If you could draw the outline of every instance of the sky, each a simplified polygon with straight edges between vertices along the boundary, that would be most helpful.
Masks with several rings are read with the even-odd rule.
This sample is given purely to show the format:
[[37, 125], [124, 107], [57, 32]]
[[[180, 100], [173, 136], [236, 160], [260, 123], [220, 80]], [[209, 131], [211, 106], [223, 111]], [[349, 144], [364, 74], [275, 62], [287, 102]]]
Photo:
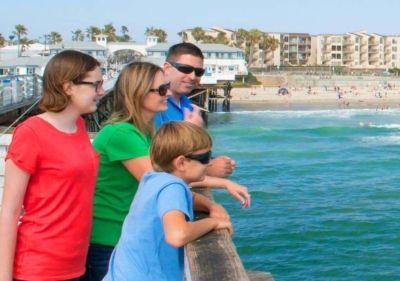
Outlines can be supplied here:
[[205, 29], [217, 26], [235, 30], [240, 28], [249, 29], [256, 28], [264, 32], [291, 32], [308, 33], [312, 35], [329, 33], [338, 34], [355, 31], [365, 30], [369, 33], [376, 33], [384, 35], [395, 35], [400, 34], [400, 26], [397, 22], [399, 17], [400, 1], [396, 0], [375, 1], [369, 0], [271, 0], [246, 1], [240, 0], [204, 0], [200, 1], [176, 0], [129, 0], [67, 0], [0, 0], [0, 32], [7, 39], [14, 29], [15, 25], [22, 24], [28, 29], [28, 39], [34, 39], [54, 31], [59, 32], [65, 41], [70, 41], [72, 36], [71, 32], [80, 29], [84, 31], [91, 25], [101, 28], [106, 24], [111, 23], [116, 27], [118, 35], [122, 25], [128, 26], [129, 34], [134, 41], [144, 43], [146, 26], [165, 30], [168, 35], [167, 41], [173, 43], [179, 42], [178, 31], [199, 26]]

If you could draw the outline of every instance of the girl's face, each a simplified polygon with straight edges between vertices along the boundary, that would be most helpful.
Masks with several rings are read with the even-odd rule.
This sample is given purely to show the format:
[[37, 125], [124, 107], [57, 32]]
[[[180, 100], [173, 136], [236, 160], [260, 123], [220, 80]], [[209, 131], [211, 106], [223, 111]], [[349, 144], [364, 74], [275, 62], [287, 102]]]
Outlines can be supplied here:
[[166, 81], [164, 75], [160, 70], [156, 75], [154, 79], [153, 83], [151, 87], [152, 91], [148, 92], [143, 101], [142, 107], [143, 109], [144, 114], [145, 114], [150, 117], [154, 117], [155, 113], [162, 112], [167, 110], [167, 99], [170, 94], [171, 96], [169, 89], [166, 94], [167, 95], [161, 96], [158, 90], [160, 86], [166, 84]]
[[88, 72], [85, 78], [81, 82], [95, 83], [93, 84], [78, 84], [72, 86], [72, 91], [70, 94], [70, 105], [80, 114], [84, 114], [94, 112], [97, 108], [97, 103], [100, 98], [105, 94], [105, 92], [102, 86], [102, 82], [103, 80], [100, 68], [96, 67], [93, 71]]

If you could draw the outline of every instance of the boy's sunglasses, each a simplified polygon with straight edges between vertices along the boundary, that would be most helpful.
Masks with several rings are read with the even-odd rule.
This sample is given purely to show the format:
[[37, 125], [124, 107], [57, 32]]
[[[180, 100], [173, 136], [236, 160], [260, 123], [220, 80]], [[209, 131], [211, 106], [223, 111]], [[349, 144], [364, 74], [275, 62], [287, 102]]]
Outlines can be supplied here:
[[165, 96], [170, 88], [170, 83], [166, 83], [168, 84], [164, 84], [160, 85], [157, 89], [149, 89], [150, 92], [158, 92], [160, 96]]
[[201, 154], [193, 154], [185, 155], [185, 159], [186, 158], [200, 162], [202, 164], [207, 164], [209, 163], [211, 159], [212, 152], [210, 149], [209, 151]]
[[167, 62], [169, 63], [179, 71], [185, 74], [189, 74], [193, 72], [194, 70], [196, 78], [197, 77], [201, 77], [204, 75], [205, 71], [205, 69], [201, 68], [196, 68], [192, 66], [186, 64], [182, 64], [173, 62]]

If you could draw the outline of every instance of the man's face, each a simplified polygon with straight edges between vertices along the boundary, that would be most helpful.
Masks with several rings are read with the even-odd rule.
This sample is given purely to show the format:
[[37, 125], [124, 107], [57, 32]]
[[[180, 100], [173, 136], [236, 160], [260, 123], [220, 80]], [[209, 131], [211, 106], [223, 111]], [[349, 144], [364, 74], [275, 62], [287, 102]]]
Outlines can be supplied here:
[[[170, 89], [172, 95], [182, 95], [190, 93], [200, 82], [201, 78], [196, 76], [194, 71], [188, 74], [183, 73], [169, 63], [165, 61], [164, 68], [164, 72], [166, 76], [167, 81], [171, 82]], [[191, 55], [184, 54], [178, 57], [178, 59], [174, 61], [171, 60], [171, 62], [182, 64], [186, 64], [195, 68], [203, 68], [203, 61], [201, 58]]]

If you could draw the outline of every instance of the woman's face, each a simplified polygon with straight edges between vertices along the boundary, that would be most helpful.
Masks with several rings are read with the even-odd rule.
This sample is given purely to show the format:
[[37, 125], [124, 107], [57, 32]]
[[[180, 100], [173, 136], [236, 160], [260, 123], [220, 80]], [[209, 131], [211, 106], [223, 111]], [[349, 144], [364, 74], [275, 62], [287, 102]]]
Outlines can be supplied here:
[[[166, 95], [165, 96], [161, 96], [158, 91], [152, 91], [148, 92], [143, 101], [142, 107], [143, 109], [144, 114], [149, 117], [152, 118], [156, 113], [166, 111], [167, 109], [167, 99], [170, 94], [169, 90], [168, 90]], [[160, 85], [166, 84], [166, 81], [164, 75], [161, 71], [158, 71], [154, 79], [152, 84], [151, 89], [156, 90], [154, 89], [159, 89]]]

